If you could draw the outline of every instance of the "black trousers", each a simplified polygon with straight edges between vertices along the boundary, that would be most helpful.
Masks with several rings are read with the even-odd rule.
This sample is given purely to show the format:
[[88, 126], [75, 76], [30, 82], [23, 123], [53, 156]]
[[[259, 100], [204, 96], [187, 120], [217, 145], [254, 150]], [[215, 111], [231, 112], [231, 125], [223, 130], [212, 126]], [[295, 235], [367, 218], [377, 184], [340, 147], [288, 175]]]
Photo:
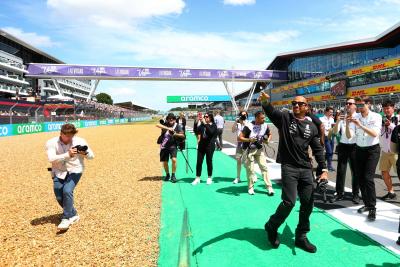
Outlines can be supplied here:
[[375, 208], [376, 204], [376, 193], [375, 188], [374, 177], [377, 165], [379, 160], [380, 154], [380, 147], [378, 143], [377, 145], [366, 147], [362, 147], [356, 146], [356, 170], [355, 174], [359, 182], [363, 201], [365, 206], [369, 208]]
[[219, 128], [217, 130], [217, 146], [222, 149], [223, 147], [223, 138], [222, 140], [223, 129]]
[[310, 223], [309, 218], [313, 208], [314, 198], [313, 194], [314, 190], [312, 170], [311, 168], [300, 168], [286, 164], [281, 165], [282, 179], [282, 201], [279, 205], [275, 213], [270, 218], [268, 222], [273, 229], [278, 229], [284, 222], [289, 215], [295, 205], [296, 199], [298, 193], [300, 200], [300, 204], [299, 220], [296, 232], [296, 238], [305, 236], [310, 230]]
[[339, 195], [344, 193], [345, 182], [347, 169], [347, 163], [349, 163], [351, 173], [352, 177], [352, 191], [353, 195], [358, 195], [360, 190], [359, 182], [355, 174], [356, 152], [356, 144], [349, 144], [339, 143], [338, 148], [338, 161], [337, 166], [336, 187], [336, 191]]
[[211, 177], [213, 172], [213, 165], [212, 160], [215, 149], [215, 147], [214, 146], [208, 147], [199, 147], [197, 155], [196, 174], [197, 178], [201, 176], [203, 161], [204, 161], [204, 157], [206, 157], [206, 161], [207, 167], [208, 176]]

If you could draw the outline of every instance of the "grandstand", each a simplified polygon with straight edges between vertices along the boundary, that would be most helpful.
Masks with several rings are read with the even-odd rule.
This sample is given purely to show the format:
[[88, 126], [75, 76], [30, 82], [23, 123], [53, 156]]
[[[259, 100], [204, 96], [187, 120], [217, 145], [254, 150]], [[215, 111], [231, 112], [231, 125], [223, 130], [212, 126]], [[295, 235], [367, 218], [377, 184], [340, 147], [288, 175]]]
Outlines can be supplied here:
[[152, 113], [150, 109], [136, 105], [130, 107], [102, 104], [96, 102], [93, 98], [98, 82], [93, 82], [89, 80], [65, 79], [35, 79], [24, 76], [29, 73], [26, 69], [27, 64], [34, 62], [39, 63], [50, 63], [63, 64], [64, 62], [40, 50], [4, 31], [0, 29], [0, 124], [20, 123], [54, 121], [58, 121], [82, 119], [99, 119], [111, 117], [120, 118], [136, 117], [141, 116], [144, 112], [148, 114]]
[[[343, 106], [346, 97], [351, 96], [368, 95], [373, 98], [375, 111], [380, 111], [382, 102], [386, 99], [390, 98], [396, 102], [400, 102], [400, 22], [376, 37], [307, 49], [280, 54], [274, 58], [266, 70], [277, 70], [288, 71], [288, 80], [284, 82], [273, 82], [266, 84], [258, 83], [252, 98], [253, 110], [257, 105], [256, 100], [261, 90], [265, 88], [269, 90], [274, 105], [282, 107], [288, 107], [290, 100], [293, 96], [301, 95], [307, 98], [316, 108], [320, 110], [329, 105], [339, 107]], [[242, 106], [249, 96], [250, 88], [236, 95], [235, 99]]]

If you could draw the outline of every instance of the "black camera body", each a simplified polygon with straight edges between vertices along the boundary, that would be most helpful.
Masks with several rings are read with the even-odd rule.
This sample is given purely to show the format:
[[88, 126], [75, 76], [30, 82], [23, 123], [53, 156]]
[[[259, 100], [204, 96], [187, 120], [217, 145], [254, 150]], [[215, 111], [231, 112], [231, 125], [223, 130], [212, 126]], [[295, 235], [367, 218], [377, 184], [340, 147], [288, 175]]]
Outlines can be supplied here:
[[88, 147], [89, 146], [83, 145], [85, 146], [79, 145], [77, 145], [72, 148], [77, 149], [78, 153], [80, 152], [84, 152], [87, 153]]
[[262, 149], [263, 147], [263, 143], [265, 139], [265, 137], [263, 136], [259, 137], [257, 137], [257, 140], [252, 144], [254, 145], [256, 149]]

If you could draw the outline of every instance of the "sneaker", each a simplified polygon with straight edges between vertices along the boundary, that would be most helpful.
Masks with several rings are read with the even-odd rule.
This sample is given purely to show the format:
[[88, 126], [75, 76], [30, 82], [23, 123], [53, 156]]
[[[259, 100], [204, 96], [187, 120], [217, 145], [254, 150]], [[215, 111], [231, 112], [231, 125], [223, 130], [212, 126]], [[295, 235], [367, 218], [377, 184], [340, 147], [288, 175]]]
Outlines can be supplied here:
[[302, 238], [296, 238], [295, 241], [295, 246], [302, 249], [307, 252], [311, 253], [315, 253], [317, 250], [316, 246], [311, 243], [306, 236]]
[[256, 183], [258, 181], [258, 177], [256, 175], [253, 179], [253, 183]]
[[355, 204], [359, 204], [360, 202], [360, 198], [358, 194], [357, 195], [353, 195], [352, 200], [353, 203]]
[[237, 184], [241, 182], [240, 178], [236, 178], [235, 180], [234, 178], [233, 184]]
[[171, 181], [172, 183], [176, 183], [177, 181], [175, 174], [174, 173], [171, 177]]
[[70, 220], [68, 219], [62, 219], [60, 224], [59, 224], [57, 228], [60, 230], [65, 230], [69, 229], [69, 228], [71, 224]]
[[400, 246], [400, 235], [398, 239], [396, 242], [396, 244]]
[[208, 178], [206, 183], [207, 185], [211, 185], [212, 183], [212, 178]]
[[368, 207], [364, 206], [363, 206], [356, 211], [361, 214], [362, 213], [366, 212], [370, 210]]
[[268, 192], [268, 196], [273, 196], [274, 195], [274, 191], [272, 187], [269, 187], [267, 188]]
[[70, 218], [69, 219], [71, 225], [78, 222], [80, 219], [79, 215], [76, 215]]
[[375, 221], [376, 219], [376, 209], [374, 208], [375, 209], [370, 209], [368, 214], [367, 219], [369, 221]]
[[248, 194], [253, 195], [255, 194], [253, 186], [252, 188], [248, 189]]
[[195, 179], [192, 183], [193, 187], [194, 186], [200, 183], [201, 182], [200, 178], [195, 178]]
[[272, 226], [271, 228], [268, 222], [267, 222], [264, 227], [265, 230], [267, 234], [267, 237], [269, 241], [273, 248], [278, 248], [280, 244], [280, 239], [279, 241], [277, 230], [272, 229]]
[[165, 176], [164, 181], [169, 181], [170, 179], [170, 174], [169, 173]]
[[392, 199], [396, 198], [397, 195], [394, 193], [388, 192], [388, 193], [379, 199], [383, 200]]
[[335, 195], [330, 199], [330, 203], [333, 203], [338, 201], [343, 200], [344, 196], [344, 195], [340, 193]]

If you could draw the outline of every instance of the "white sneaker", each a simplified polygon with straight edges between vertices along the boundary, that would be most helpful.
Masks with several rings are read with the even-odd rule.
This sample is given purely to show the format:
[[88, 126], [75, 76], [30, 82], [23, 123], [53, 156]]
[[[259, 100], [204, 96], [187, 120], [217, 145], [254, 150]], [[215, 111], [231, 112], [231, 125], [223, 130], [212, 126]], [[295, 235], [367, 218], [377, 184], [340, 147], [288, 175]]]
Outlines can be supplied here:
[[253, 179], [253, 183], [256, 183], [258, 181], [258, 177], [256, 175]]
[[72, 217], [69, 219], [71, 225], [78, 222], [80, 219], [79, 215], [76, 215]]
[[202, 181], [198, 178], [194, 178], [196, 179], [192, 182], [193, 187], [194, 186], [200, 183]]
[[268, 194], [269, 196], [273, 196], [274, 195], [274, 191], [272, 187], [268, 187], [267, 190], [268, 190]]
[[69, 228], [71, 224], [69, 219], [62, 219], [60, 224], [59, 224], [57, 228], [60, 230], [67, 230]]
[[255, 194], [254, 189], [255, 188], [250, 188], [249, 190], [248, 188], [248, 192], [250, 195], [254, 195]]
[[237, 184], [241, 182], [240, 178], [236, 178], [235, 180], [234, 178], [233, 184]]
[[212, 178], [208, 178], [207, 181], [207, 185], [211, 185], [212, 183]]

